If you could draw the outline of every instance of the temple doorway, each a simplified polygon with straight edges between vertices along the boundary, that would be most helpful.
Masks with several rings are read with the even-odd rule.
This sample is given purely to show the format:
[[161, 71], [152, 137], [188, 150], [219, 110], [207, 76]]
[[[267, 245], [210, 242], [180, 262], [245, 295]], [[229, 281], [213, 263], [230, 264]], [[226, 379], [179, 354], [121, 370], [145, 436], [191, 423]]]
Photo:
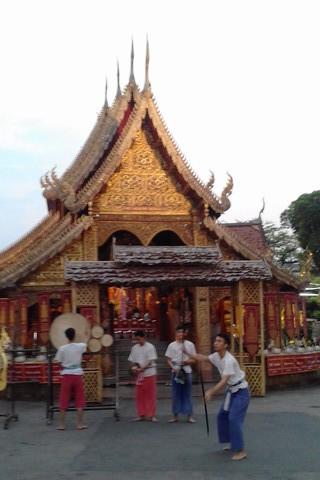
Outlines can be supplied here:
[[[101, 322], [105, 329], [114, 335], [116, 339], [122, 339], [131, 338], [134, 332], [139, 329], [144, 330], [147, 336], [154, 339], [168, 342], [174, 339], [176, 326], [181, 323], [188, 324], [192, 329], [193, 317], [193, 288], [164, 287], [132, 288], [105, 287], [101, 286], [100, 290]], [[137, 236], [127, 230], [121, 230], [112, 234], [99, 248], [99, 260], [106, 261], [111, 259], [112, 244], [115, 240], [117, 245], [142, 245]], [[164, 230], [157, 233], [149, 243], [150, 249], [154, 246], [181, 246], [186, 245], [175, 232], [170, 230]]]
[[187, 324], [192, 328], [193, 320], [193, 293], [192, 289], [184, 288], [158, 288], [154, 287], [142, 288], [132, 288], [102, 287], [100, 300], [101, 308], [101, 322], [105, 329], [110, 331], [114, 335], [116, 339], [122, 339], [131, 338], [133, 334], [136, 330], [143, 330], [149, 338], [153, 338], [162, 341], [173, 341], [175, 334], [175, 329], [177, 325], [182, 323]]

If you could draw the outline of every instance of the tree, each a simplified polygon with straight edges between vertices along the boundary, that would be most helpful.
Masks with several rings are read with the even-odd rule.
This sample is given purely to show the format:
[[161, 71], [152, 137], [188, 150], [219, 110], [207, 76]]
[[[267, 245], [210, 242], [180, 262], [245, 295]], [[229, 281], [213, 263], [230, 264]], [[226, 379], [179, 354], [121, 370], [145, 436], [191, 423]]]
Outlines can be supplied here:
[[289, 221], [292, 228], [296, 234], [301, 245], [304, 249], [308, 249], [313, 255], [313, 261], [317, 268], [320, 269], [320, 191], [315, 191], [309, 194], [303, 194], [290, 204], [288, 208], [281, 215], [281, 221]]
[[295, 272], [299, 271], [302, 257], [304, 253], [295, 234], [291, 228], [290, 225], [284, 218], [279, 226], [272, 222], [266, 222], [263, 226], [264, 232], [269, 246], [273, 253], [273, 260], [281, 266]]

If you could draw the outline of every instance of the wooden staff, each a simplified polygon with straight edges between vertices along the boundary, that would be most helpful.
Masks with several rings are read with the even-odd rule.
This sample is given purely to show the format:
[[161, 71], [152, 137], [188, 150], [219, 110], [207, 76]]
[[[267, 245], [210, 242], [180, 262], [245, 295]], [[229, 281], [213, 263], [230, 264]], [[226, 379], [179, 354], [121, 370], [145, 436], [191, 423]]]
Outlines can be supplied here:
[[201, 363], [200, 362], [199, 369], [199, 374], [201, 386], [205, 413], [206, 425], [207, 436], [209, 436], [210, 431], [209, 424], [208, 414], [207, 409], [207, 405], [205, 395], [203, 379], [201, 365]]

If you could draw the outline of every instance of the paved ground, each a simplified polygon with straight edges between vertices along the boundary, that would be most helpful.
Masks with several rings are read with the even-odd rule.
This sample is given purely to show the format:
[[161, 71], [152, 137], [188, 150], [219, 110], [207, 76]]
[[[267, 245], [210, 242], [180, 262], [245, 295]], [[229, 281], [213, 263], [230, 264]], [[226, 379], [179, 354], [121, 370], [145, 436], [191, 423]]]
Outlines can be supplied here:
[[[206, 435], [201, 399], [195, 396], [195, 410], [197, 423], [193, 425], [182, 422], [178, 424], [167, 424], [171, 407], [168, 397], [168, 387], [162, 387], [159, 393], [159, 424], [143, 423], [129, 423], [134, 411], [130, 388], [122, 388], [121, 421], [115, 422], [111, 412], [87, 412], [88, 431], [78, 431], [74, 430], [74, 413], [69, 413], [68, 430], [60, 432], [55, 429], [55, 423], [47, 427], [44, 416], [44, 404], [35, 402], [18, 402], [19, 422], [10, 424], [9, 430], [0, 429], [0, 480], [72, 480], [76, 478], [86, 480], [161, 480], [208, 480], [235, 480], [315, 480], [320, 478], [320, 386], [269, 393], [266, 398], [252, 400], [246, 423], [245, 431], [248, 454], [248, 458], [241, 462], [231, 462], [229, 453], [219, 451], [214, 422], [214, 415], [220, 403], [219, 398], [210, 403], [211, 434], [209, 440]], [[5, 406], [2, 402], [0, 408], [4, 410]]]

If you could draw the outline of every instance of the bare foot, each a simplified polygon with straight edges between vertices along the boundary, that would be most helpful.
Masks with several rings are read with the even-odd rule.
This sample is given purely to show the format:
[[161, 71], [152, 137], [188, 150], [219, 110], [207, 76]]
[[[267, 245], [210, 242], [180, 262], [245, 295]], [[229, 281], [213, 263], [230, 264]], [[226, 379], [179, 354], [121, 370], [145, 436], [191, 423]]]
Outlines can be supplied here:
[[178, 418], [175, 416], [171, 418], [168, 422], [169, 423], [174, 423], [178, 422]]
[[77, 428], [77, 430], [84, 430], [88, 428], [86, 425], [78, 425]]
[[245, 451], [242, 451], [238, 452], [232, 456], [232, 460], [235, 461], [239, 461], [244, 459], [248, 456], [247, 455]]
[[193, 417], [189, 416], [191, 417], [188, 417], [187, 422], [190, 423], [196, 423], [196, 421]]
[[158, 422], [158, 420], [154, 415], [151, 419], [151, 422]]
[[65, 426], [61, 425], [56, 428], [56, 429], [60, 431], [64, 431], [65, 430]]

